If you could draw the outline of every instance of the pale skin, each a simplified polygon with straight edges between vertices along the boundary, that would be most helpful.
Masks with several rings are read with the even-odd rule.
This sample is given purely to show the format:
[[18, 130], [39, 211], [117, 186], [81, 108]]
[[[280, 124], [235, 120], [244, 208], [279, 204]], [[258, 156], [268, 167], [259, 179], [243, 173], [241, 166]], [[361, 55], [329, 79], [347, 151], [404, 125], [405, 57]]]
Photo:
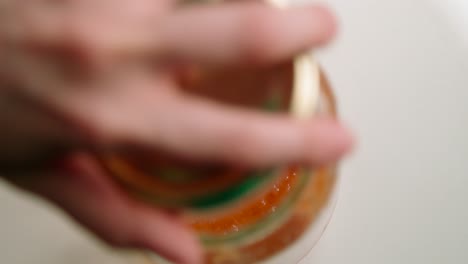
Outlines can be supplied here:
[[[172, 68], [162, 63], [150, 70], [141, 58], [158, 62], [177, 61], [220, 67], [258, 66], [272, 64], [290, 58], [303, 51], [326, 44], [336, 32], [335, 19], [325, 7], [313, 6], [282, 10], [248, 2], [178, 8], [174, 0], [75, 0], [50, 1], [0, 0], [0, 128], [0, 169], [9, 181], [50, 201], [109, 244], [117, 247], [149, 249], [178, 263], [202, 263], [202, 250], [197, 240], [176, 214], [157, 209], [133, 199], [119, 189], [90, 154], [90, 149], [131, 146], [144, 146], [145, 150], [163, 149], [182, 156], [203, 161], [212, 161], [256, 167], [287, 163], [301, 163], [314, 166], [336, 162], [351, 149], [352, 139], [348, 131], [337, 121], [322, 119], [299, 121], [290, 118], [237, 109], [182, 93], [173, 79]], [[16, 167], [24, 168], [27, 163], [51, 149], [67, 149], [58, 156], [40, 161], [34, 169], [18, 171]], [[72, 68], [69, 73], [53, 67], [55, 62]], [[57, 58], [64, 58], [65, 62], [57, 62]]]

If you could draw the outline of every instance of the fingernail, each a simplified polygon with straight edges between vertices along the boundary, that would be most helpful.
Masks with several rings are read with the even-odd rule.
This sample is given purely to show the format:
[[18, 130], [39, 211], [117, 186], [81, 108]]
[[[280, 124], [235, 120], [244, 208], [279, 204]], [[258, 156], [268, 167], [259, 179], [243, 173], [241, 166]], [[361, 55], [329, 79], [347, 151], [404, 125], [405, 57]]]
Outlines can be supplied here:
[[333, 162], [350, 152], [353, 147], [354, 137], [350, 131], [344, 126], [336, 121], [328, 120], [323, 120], [319, 121], [315, 121], [311, 133], [312, 142], [310, 142], [311, 152], [311, 157], [315, 162], [322, 163], [326, 163]]
[[325, 7], [317, 5], [314, 5], [309, 7], [303, 8], [298, 8], [292, 15], [291, 22], [291, 26], [296, 27], [290, 31], [301, 36], [299, 37], [308, 37], [309, 44], [314, 45], [320, 45], [328, 42], [336, 35], [337, 29], [337, 23], [335, 17], [329, 9]]

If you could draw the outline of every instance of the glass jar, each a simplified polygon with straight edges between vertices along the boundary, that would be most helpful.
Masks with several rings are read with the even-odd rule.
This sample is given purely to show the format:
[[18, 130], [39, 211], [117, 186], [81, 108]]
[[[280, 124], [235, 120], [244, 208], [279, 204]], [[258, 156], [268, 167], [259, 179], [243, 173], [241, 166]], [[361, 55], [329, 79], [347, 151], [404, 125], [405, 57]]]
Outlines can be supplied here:
[[[331, 215], [334, 202], [336, 179], [336, 171], [334, 166], [317, 168], [306, 168], [294, 165], [262, 171], [208, 164], [197, 164], [171, 156], [167, 153], [162, 154], [144, 155], [117, 153], [111, 153], [101, 157], [104, 164], [119, 183], [127, 190], [141, 199], [159, 206], [182, 210], [182, 216], [187, 224], [198, 234], [204, 246], [207, 264], [290, 263], [297, 263], [307, 254], [321, 235]], [[240, 69], [226, 71], [188, 67], [180, 73], [180, 84], [186, 91], [197, 96], [202, 96], [228, 104], [249, 109], [288, 113], [291, 108], [291, 101], [294, 75], [292, 62], [288, 62], [268, 68]], [[320, 76], [321, 89], [318, 109], [314, 116], [336, 116], [336, 105], [331, 89], [323, 73]], [[153, 263], [168, 263], [151, 254], [150, 258]]]

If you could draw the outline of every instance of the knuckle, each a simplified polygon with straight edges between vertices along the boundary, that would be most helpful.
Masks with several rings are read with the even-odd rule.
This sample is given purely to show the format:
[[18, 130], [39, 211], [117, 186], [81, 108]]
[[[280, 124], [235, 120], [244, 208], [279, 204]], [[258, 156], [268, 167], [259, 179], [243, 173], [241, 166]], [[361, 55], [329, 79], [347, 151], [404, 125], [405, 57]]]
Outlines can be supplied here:
[[104, 34], [99, 25], [91, 26], [93, 22], [88, 19], [84, 18], [82, 14], [71, 14], [68, 16], [64, 17], [61, 26], [61, 35], [60, 40], [64, 50], [68, 52], [68, 56], [81, 63], [93, 62], [95, 58], [99, 57], [100, 54], [104, 53], [105, 47], [100, 36]]
[[63, 25], [64, 39], [64, 44], [77, 53], [83, 56], [90, 56], [94, 49], [95, 49], [95, 45], [92, 41], [89, 31], [85, 29], [83, 23], [79, 19], [73, 18], [66, 18]]

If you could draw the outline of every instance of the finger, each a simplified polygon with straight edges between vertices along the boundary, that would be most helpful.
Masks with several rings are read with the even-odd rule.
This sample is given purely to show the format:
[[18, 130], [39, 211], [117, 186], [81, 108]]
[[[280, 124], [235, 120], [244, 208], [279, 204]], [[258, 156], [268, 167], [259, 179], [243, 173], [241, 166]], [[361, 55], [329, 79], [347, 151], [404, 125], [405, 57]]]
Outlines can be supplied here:
[[73, 62], [95, 62], [95, 60], [103, 60], [129, 53], [134, 53], [133, 49], [139, 49], [143, 45], [147, 47], [148, 34], [153, 34], [154, 29], [160, 17], [164, 16], [172, 4], [173, 0], [164, 0], [160, 1], [146, 0], [133, 1], [127, 0], [109, 1], [87, 1], [35, 1], [30, 3], [26, 1], [9, 1], [2, 5], [2, 15], [0, 29], [0, 40], [11, 49], [27, 49], [31, 51], [39, 51], [42, 59], [48, 58], [44, 55], [58, 56], [61, 61], [73, 59]]
[[[114, 146], [129, 143], [170, 152], [196, 160], [228, 162], [251, 166], [264, 166], [295, 162], [313, 165], [320, 165], [336, 161], [351, 149], [352, 141], [350, 133], [336, 121], [324, 119], [304, 120], [295, 120], [287, 116], [275, 115], [240, 109], [210, 101], [177, 93], [170, 93], [168, 89], [156, 89], [154, 88], [170, 87], [170, 83], [163, 83], [161, 79], [150, 81], [138, 77], [136, 80], [114, 86], [110, 94], [85, 94], [95, 89], [82, 91], [71, 98], [60, 98], [59, 103], [64, 104], [57, 109], [67, 109], [75, 122], [87, 126], [88, 139], [98, 145]], [[98, 93], [103, 93], [106, 89], [100, 89]]]
[[29, 182], [26, 187], [44, 196], [57, 204], [78, 221], [111, 245], [120, 247], [146, 249], [151, 250], [176, 263], [199, 263], [201, 259], [201, 250], [191, 231], [175, 216], [138, 203], [130, 199], [118, 190], [93, 160], [83, 155], [77, 155], [61, 163], [60, 173], [41, 178], [35, 182]]
[[[295, 120], [287, 116], [271, 115], [237, 109], [196, 98], [181, 98], [167, 105], [170, 113], [170, 118], [155, 119], [155, 123], [148, 123], [142, 124], [132, 123], [134, 128], [141, 132], [137, 138], [149, 140], [145, 144], [156, 146], [171, 150], [192, 159], [227, 162], [241, 165], [261, 167], [289, 163], [299, 163], [315, 166], [335, 162], [350, 150], [352, 143], [351, 135], [343, 126], [336, 121], [331, 119]], [[152, 127], [158, 127], [157, 131], [151, 130]], [[157, 138], [149, 136], [157, 134]]]
[[258, 64], [274, 62], [288, 58], [297, 53], [329, 41], [334, 34], [336, 25], [333, 17], [328, 9], [318, 6], [313, 6], [281, 10], [259, 3], [230, 3], [221, 5], [192, 7], [179, 10], [168, 16], [160, 25], [160, 29], [157, 34], [161, 54], [168, 54], [178, 58], [188, 59], [210, 63]]

